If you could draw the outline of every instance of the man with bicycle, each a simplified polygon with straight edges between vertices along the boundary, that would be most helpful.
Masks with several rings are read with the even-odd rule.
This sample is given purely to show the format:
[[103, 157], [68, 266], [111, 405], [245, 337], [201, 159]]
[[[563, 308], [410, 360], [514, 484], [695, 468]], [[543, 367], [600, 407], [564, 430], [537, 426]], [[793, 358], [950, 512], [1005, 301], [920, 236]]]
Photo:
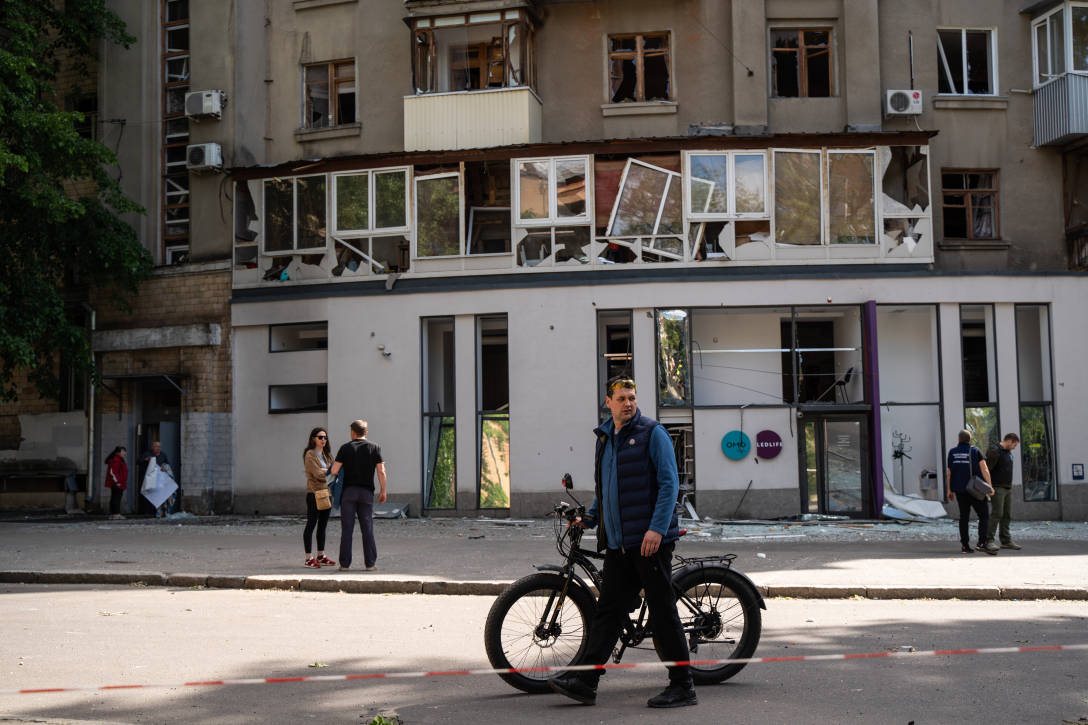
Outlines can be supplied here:
[[[605, 552], [601, 589], [582, 664], [606, 664], [618, 641], [624, 622], [640, 591], [644, 592], [656, 639], [666, 661], [689, 661], [690, 655], [677, 609], [672, 580], [671, 554], [680, 535], [675, 507], [679, 485], [672, 439], [659, 422], [643, 416], [637, 407], [635, 382], [623, 375], [608, 380], [606, 402], [613, 416], [594, 431], [597, 438], [595, 462], [595, 499], [580, 526], [597, 529], [597, 550]], [[699, 704], [688, 666], [669, 667], [670, 686], [647, 702], [649, 707], [668, 708]], [[553, 690], [584, 704], [596, 705], [597, 686], [603, 670], [581, 672], [569, 678], [548, 680]]]

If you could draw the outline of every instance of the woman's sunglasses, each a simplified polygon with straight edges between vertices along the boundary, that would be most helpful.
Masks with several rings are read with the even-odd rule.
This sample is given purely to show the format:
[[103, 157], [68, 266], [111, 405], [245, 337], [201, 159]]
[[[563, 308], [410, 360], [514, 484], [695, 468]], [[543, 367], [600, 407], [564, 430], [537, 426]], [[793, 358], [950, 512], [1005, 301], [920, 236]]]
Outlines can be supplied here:
[[318, 440], [327, 440], [327, 436], [323, 435], [319, 435], [314, 437]]

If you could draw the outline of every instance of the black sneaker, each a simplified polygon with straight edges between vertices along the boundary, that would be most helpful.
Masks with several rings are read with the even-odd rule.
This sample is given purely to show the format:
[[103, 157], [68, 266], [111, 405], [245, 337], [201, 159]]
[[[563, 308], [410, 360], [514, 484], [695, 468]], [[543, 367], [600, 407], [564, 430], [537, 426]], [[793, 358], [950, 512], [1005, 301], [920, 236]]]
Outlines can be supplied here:
[[693, 686], [689, 686], [685, 689], [677, 686], [670, 685], [660, 694], [650, 699], [647, 703], [648, 707], [655, 708], [672, 708], [697, 705], [699, 702], [696, 692]]
[[984, 553], [993, 556], [997, 556], [998, 552], [997, 546], [991, 549], [987, 544], [982, 544], [975, 549]]
[[596, 705], [596, 699], [597, 689], [586, 684], [576, 677], [562, 679], [556, 678], [549, 678], [548, 683], [554, 691], [586, 705]]
[[966, 545], [961, 547], [961, 553], [968, 554], [974, 553], [975, 550], [971, 547]]

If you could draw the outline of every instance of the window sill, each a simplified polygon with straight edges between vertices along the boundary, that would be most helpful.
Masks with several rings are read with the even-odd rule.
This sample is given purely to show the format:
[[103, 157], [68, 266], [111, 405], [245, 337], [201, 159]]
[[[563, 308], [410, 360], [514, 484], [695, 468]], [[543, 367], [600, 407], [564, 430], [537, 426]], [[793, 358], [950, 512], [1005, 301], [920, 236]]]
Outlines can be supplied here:
[[959, 110], [1007, 110], [1009, 97], [1005, 96], [963, 95], [933, 95], [932, 100], [934, 109]]
[[601, 109], [603, 117], [618, 116], [676, 114], [678, 109], [678, 102], [658, 102], [643, 102], [612, 104], [602, 104]]
[[361, 123], [355, 123], [332, 127], [309, 129], [299, 129], [294, 132], [295, 140], [299, 142], [308, 142], [322, 140], [355, 136], [361, 135]]
[[294, 10], [299, 11], [314, 8], [340, 4], [353, 3], [357, 3], [359, 0], [294, 0], [293, 4]]
[[1011, 246], [1011, 242], [1002, 240], [982, 240], [978, 241], [968, 240], [947, 240], [938, 242], [938, 246], [941, 250], [954, 251], [1003, 251], [1008, 250]]

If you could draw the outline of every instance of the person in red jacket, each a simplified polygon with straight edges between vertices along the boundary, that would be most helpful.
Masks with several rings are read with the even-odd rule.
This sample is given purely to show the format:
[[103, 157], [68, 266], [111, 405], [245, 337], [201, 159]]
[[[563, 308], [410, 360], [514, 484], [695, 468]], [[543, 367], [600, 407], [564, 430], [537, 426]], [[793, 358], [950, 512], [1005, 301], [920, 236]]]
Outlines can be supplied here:
[[107, 457], [105, 461], [107, 468], [105, 485], [111, 489], [110, 508], [111, 519], [117, 520], [126, 518], [120, 512], [121, 501], [127, 488], [128, 468], [125, 461], [126, 449], [119, 445]]

